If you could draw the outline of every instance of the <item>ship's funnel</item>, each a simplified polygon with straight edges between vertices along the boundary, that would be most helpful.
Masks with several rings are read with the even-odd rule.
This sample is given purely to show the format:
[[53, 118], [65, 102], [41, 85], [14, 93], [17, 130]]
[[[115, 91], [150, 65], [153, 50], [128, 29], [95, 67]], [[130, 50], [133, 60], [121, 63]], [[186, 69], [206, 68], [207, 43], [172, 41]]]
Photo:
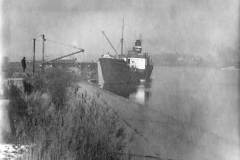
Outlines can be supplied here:
[[135, 42], [135, 46], [133, 47], [134, 51], [138, 52], [136, 53], [141, 53], [142, 51], [142, 47], [141, 42], [142, 44], [141, 40], [136, 40]]

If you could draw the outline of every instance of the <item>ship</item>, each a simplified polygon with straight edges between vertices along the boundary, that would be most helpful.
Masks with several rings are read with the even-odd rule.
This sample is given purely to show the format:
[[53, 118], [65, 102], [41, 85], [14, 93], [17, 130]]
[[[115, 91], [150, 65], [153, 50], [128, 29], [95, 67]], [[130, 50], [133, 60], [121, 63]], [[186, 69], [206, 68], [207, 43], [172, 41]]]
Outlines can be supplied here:
[[153, 63], [151, 57], [148, 53], [142, 52], [142, 41], [141, 39], [137, 39], [134, 44], [133, 48], [126, 53], [128, 54], [123, 54], [123, 32], [122, 30], [121, 47], [121, 54], [119, 55], [117, 51], [113, 46], [111, 42], [108, 38], [104, 32], [102, 32], [105, 37], [113, 49], [115, 51], [116, 55], [105, 54], [100, 58], [99, 59], [100, 66], [102, 71], [102, 75], [104, 82], [104, 83], [113, 84], [118, 84], [125, 83], [123, 84], [132, 83], [137, 83], [141, 81], [139, 80], [150, 80], [153, 68]]

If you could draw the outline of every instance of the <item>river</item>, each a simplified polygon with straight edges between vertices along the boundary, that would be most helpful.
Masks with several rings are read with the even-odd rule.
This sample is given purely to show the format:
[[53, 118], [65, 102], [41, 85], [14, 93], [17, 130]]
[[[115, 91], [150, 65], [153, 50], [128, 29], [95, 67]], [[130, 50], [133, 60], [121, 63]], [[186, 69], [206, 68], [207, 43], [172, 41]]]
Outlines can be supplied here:
[[139, 121], [142, 121], [141, 126], [138, 126], [143, 134], [147, 136], [151, 144], [153, 152], [167, 158], [191, 160], [194, 159], [200, 160], [205, 159], [223, 159], [236, 160], [240, 158], [239, 153], [239, 87], [239, 70], [232, 68], [228, 69], [212, 68], [176, 67], [155, 67], [152, 74], [152, 82], [142, 82], [138, 85], [124, 86], [104, 86], [109, 90], [125, 97], [142, 105], [141, 117], [137, 117]]

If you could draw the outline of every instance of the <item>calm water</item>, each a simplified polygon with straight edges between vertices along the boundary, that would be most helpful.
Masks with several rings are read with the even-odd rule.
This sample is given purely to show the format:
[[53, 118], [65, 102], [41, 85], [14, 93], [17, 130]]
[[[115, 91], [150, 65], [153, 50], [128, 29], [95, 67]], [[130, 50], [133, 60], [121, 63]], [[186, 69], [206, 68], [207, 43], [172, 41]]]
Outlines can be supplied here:
[[137, 118], [143, 122], [138, 128], [141, 132], [148, 137], [153, 152], [167, 158], [182, 159], [239, 159], [239, 89], [239, 78], [238, 76], [239, 70], [235, 69], [192, 68], [176, 67], [155, 67], [153, 71], [151, 82], [143, 82], [138, 85], [126, 86], [105, 86], [105, 88], [130, 99], [138, 103], [143, 105], [142, 110], [142, 116]]

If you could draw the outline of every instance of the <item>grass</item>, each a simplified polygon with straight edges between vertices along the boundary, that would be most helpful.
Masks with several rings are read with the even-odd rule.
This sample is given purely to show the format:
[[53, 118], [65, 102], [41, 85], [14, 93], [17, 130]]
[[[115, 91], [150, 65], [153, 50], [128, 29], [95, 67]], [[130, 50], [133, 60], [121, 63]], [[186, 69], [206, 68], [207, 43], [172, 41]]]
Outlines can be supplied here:
[[72, 73], [59, 69], [52, 69], [45, 72], [43, 75], [39, 75], [26, 81], [31, 82], [33, 89], [31, 94], [23, 94], [19, 89], [14, 86], [11, 86], [8, 92], [8, 98], [10, 99], [9, 112], [10, 123], [12, 132], [12, 140], [20, 144], [32, 144], [34, 145], [24, 157], [24, 159], [59, 160], [65, 159], [70, 160], [100, 160], [104, 159], [109, 160], [113, 160], [124, 159], [124, 157], [113, 153], [127, 152], [128, 138], [130, 136], [125, 127], [111, 109], [105, 106], [98, 105], [94, 99], [85, 94], [80, 95], [75, 92], [77, 79]]

